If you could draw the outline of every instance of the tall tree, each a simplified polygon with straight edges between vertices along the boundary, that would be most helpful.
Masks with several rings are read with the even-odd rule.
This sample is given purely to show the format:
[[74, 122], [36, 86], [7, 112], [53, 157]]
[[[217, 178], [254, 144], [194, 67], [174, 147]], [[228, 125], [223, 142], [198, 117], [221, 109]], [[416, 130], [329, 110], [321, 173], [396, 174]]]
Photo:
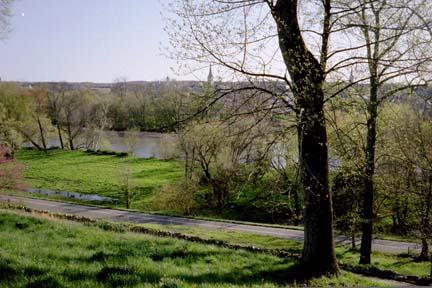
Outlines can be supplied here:
[[48, 101], [48, 111], [52, 122], [56, 127], [61, 149], [65, 148], [62, 132], [62, 123], [61, 119], [62, 113], [62, 109], [65, 104], [65, 94], [72, 89], [70, 84], [65, 82], [58, 83], [51, 84], [49, 88]]
[[[329, 187], [328, 157], [326, 127], [323, 109], [325, 101], [324, 85], [328, 70], [326, 65], [329, 58], [329, 39], [332, 25], [331, 0], [306, 2], [316, 10], [320, 20], [313, 28], [317, 29], [306, 37], [300, 26], [300, 20], [305, 14], [299, 14], [299, 1], [291, 0], [251, 0], [235, 1], [177, 0], [173, 9], [177, 16], [171, 23], [171, 42], [178, 53], [175, 57], [200, 62], [211, 62], [224, 69], [231, 79], [242, 80], [244, 84], [231, 90], [231, 92], [246, 91], [259, 91], [268, 95], [265, 106], [271, 108], [282, 102], [287, 112], [295, 111], [297, 118], [298, 142], [300, 161], [301, 186], [304, 197], [304, 211], [305, 237], [303, 253], [303, 264], [310, 273], [316, 275], [339, 272], [334, 250], [332, 220], [332, 203]], [[220, 98], [229, 94], [229, 89], [216, 89], [215, 92], [220, 94]], [[280, 81], [278, 85], [269, 85], [269, 80]], [[317, 37], [320, 45], [313, 47]]]
[[355, 92], [362, 102], [362, 107], [366, 112], [366, 128], [365, 143], [363, 148], [364, 158], [362, 167], [363, 173], [362, 238], [360, 264], [370, 264], [374, 214], [374, 180], [376, 155], [377, 129], [377, 122], [380, 105], [398, 92], [419, 84], [427, 78], [428, 67], [431, 63], [432, 55], [429, 47], [431, 38], [426, 28], [432, 24], [432, 17], [423, 12], [428, 2], [422, 0], [416, 1], [394, 0], [383, 1], [373, 0], [359, 0], [357, 1], [336, 1], [342, 8], [351, 12], [339, 24], [348, 31], [353, 40], [354, 45], [350, 47], [351, 60], [344, 65], [353, 67], [358, 74], [356, 82], [368, 84], [356, 88]]
[[60, 115], [60, 121], [62, 125], [63, 130], [66, 134], [70, 151], [71, 150], [75, 150], [79, 146], [76, 142], [77, 138], [83, 133], [84, 129], [88, 123], [90, 116], [91, 107], [88, 102], [87, 95], [85, 90], [75, 90], [68, 93], [66, 93], [63, 100], [63, 106]]

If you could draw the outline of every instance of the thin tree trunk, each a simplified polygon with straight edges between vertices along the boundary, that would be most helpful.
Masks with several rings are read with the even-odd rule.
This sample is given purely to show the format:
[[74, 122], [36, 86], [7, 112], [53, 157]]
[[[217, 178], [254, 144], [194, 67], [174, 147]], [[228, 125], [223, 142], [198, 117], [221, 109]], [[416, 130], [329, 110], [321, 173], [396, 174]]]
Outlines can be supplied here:
[[39, 150], [43, 150], [41, 146], [34, 141], [32, 139], [29, 135], [20, 129], [17, 130], [20, 131], [24, 137], [26, 139], [35, 147]]
[[422, 221], [421, 225], [422, 225], [421, 229], [423, 235], [421, 240], [422, 242], [422, 249], [420, 254], [421, 255], [417, 258], [422, 261], [428, 259], [429, 255], [429, 251], [428, 247], [427, 236], [430, 235], [430, 227], [429, 221], [432, 196], [432, 175], [428, 177], [429, 183], [428, 191], [426, 199], [425, 198], [426, 203], [426, 207], [424, 215]]
[[39, 116], [37, 116], [37, 120], [40, 133], [42, 143], [43, 147], [45, 153], [47, 153], [47, 147], [44, 134], [43, 129]]
[[62, 136], [61, 132], [61, 128], [58, 122], [57, 123], [56, 127], [57, 126], [59, 141], [60, 141], [61, 149], [64, 150], [64, 145]]
[[71, 128], [70, 124], [68, 124], [67, 128], [68, 136], [69, 146], [70, 150], [74, 150], [73, 139]]
[[425, 261], [428, 260], [429, 254], [428, 243], [426, 238], [422, 237], [421, 241], [422, 243], [422, 247], [421, 252], [417, 260], [421, 261]]
[[38, 149], [39, 150], [43, 150], [41, 146], [39, 145], [29, 137], [26, 135], [24, 135], [27, 140], [32, 143], [32, 145]]

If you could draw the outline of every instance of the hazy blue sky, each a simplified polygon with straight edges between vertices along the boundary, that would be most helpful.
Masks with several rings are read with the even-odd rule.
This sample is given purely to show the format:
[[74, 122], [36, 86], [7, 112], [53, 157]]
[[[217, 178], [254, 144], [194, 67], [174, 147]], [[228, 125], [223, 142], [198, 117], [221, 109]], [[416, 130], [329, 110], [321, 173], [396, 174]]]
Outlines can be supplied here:
[[160, 13], [161, 7], [160, 0], [24, 0], [16, 0], [13, 9], [14, 16], [11, 20], [12, 31], [6, 41], [0, 41], [0, 76], [5, 80], [49, 81], [84, 81], [109, 82], [118, 77], [125, 76], [129, 80], [159, 80], [174, 74], [169, 69], [176, 63], [161, 56], [161, 42], [166, 43], [166, 36], [163, 30], [163, 22]]

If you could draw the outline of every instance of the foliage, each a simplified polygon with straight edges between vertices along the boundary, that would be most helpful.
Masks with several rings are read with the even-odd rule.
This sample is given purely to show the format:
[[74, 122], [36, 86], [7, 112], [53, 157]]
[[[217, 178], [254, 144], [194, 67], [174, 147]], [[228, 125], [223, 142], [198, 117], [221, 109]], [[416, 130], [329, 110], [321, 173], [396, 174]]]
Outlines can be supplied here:
[[199, 205], [196, 200], [196, 196], [198, 184], [198, 179], [193, 176], [190, 178], [185, 178], [181, 180], [174, 184], [166, 185], [159, 191], [158, 204], [157, 203], [158, 210], [165, 211], [172, 213], [184, 215], [192, 215], [196, 213], [199, 207]]
[[22, 144], [24, 136], [22, 132], [24, 127], [30, 120], [29, 116], [30, 114], [30, 107], [20, 88], [16, 84], [2, 83], [0, 85], [0, 143], [5, 146], [7, 146], [12, 154]]
[[355, 235], [360, 230], [361, 218], [360, 212], [361, 210], [361, 202], [362, 180], [361, 176], [353, 173], [350, 169], [341, 168], [333, 178], [333, 184], [332, 189], [334, 204], [335, 227], [344, 234], [351, 236], [352, 244], [352, 248], [355, 248], [356, 244]]
[[262, 132], [265, 128], [265, 124], [259, 125], [250, 124], [249, 119], [244, 119], [244, 121], [229, 125], [220, 121], [215, 121], [212, 123], [196, 123], [186, 127], [181, 136], [180, 141], [180, 148], [185, 156], [185, 170], [187, 178], [193, 177], [194, 174], [200, 178], [200, 184], [209, 185], [213, 192], [208, 204], [214, 203], [219, 207], [225, 206], [229, 201], [232, 196], [232, 189], [236, 183], [250, 181], [254, 182], [258, 178], [262, 177], [266, 170], [265, 165], [266, 157], [264, 144], [265, 136]]
[[13, 0], [1, 0], [0, 3], [0, 40], [4, 39], [10, 31], [9, 26], [9, 19], [12, 15], [10, 9], [13, 2]]
[[386, 175], [390, 175], [392, 181], [387, 181], [393, 189], [392, 195], [394, 200], [391, 207], [396, 224], [394, 227], [400, 229], [402, 233], [415, 230], [422, 241], [423, 248], [420, 258], [425, 260], [429, 258], [428, 247], [428, 242], [432, 234], [431, 212], [432, 202], [432, 127], [432, 121], [430, 115], [426, 114], [427, 102], [419, 101], [421, 99], [413, 97], [414, 103], [396, 106], [390, 106], [383, 120], [387, 124], [388, 130], [387, 129], [388, 137], [392, 140], [387, 143], [387, 149], [392, 152], [388, 157], [389, 165], [394, 167], [386, 167]]

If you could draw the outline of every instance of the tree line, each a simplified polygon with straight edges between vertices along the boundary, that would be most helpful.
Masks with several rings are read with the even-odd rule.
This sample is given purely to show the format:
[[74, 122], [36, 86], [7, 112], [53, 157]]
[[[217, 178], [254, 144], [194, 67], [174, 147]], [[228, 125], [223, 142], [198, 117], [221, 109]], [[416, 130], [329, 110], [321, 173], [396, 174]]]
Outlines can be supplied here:
[[[67, 82], [53, 83], [35, 83], [31, 86], [5, 82], [0, 84], [0, 116], [2, 120], [0, 126], [0, 138], [4, 146], [8, 146], [12, 152], [21, 146], [23, 142], [27, 142], [38, 149], [47, 151], [50, 137], [58, 140], [61, 149], [72, 149], [82, 148], [100, 150], [104, 130], [125, 131], [175, 132], [180, 126], [181, 120], [197, 112], [200, 103], [192, 96], [198, 92], [187, 87], [177, 85], [174, 80], [164, 82], [155, 88], [152, 82], [135, 84], [119, 81], [112, 85], [111, 93], [103, 93], [93, 89], [78, 87]], [[204, 88], [198, 87], [197, 91]]]

